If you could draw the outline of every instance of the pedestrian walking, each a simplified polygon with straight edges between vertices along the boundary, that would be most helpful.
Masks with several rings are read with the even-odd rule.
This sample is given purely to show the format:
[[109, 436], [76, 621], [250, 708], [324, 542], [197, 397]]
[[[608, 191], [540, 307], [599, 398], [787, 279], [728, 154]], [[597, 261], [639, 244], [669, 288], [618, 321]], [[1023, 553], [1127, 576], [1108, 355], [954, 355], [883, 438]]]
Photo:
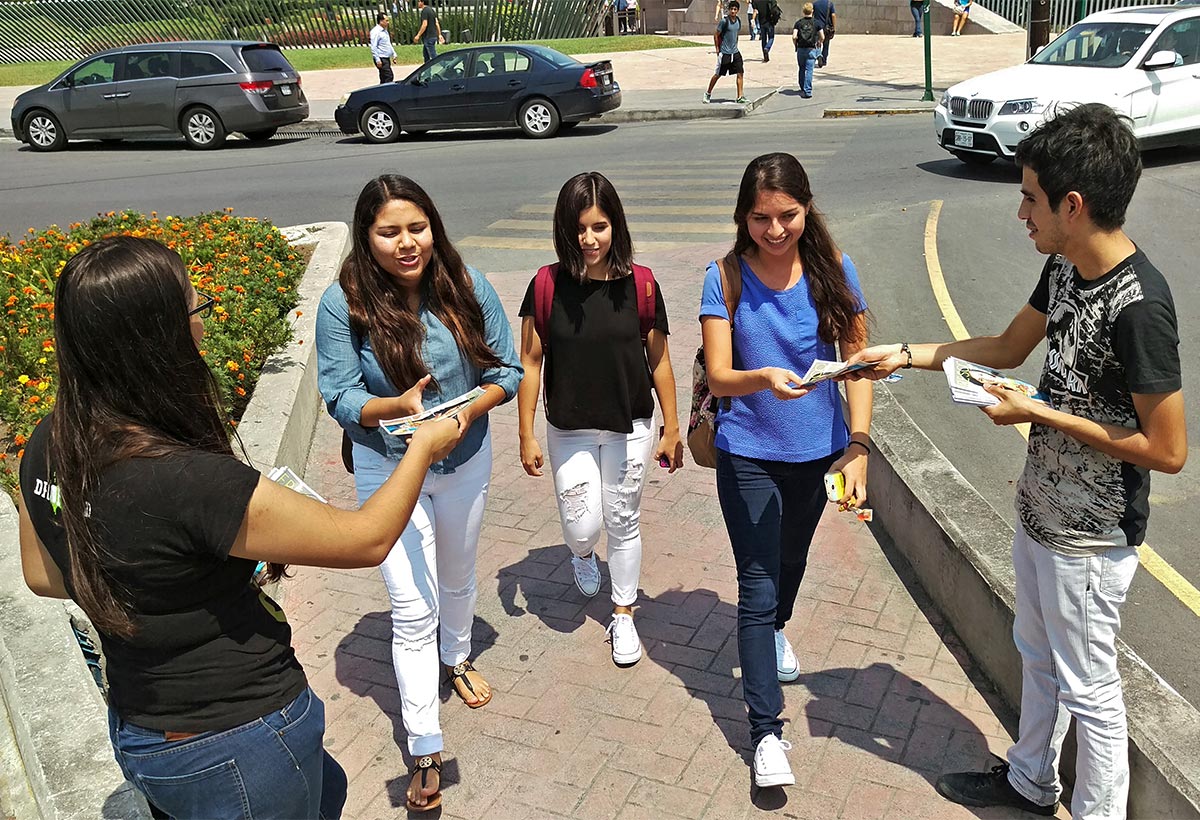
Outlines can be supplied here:
[[972, 0], [954, 0], [954, 17], [951, 36], [960, 36], [968, 21]]
[[380, 85], [394, 81], [392, 63], [396, 55], [389, 32], [390, 21], [387, 15], [382, 12], [376, 15], [377, 25], [371, 29], [369, 39], [372, 56], [378, 71]]
[[741, 23], [738, 16], [740, 8], [739, 0], [729, 0], [727, 14], [718, 24], [714, 33], [714, 42], [718, 58], [716, 69], [703, 96], [703, 103], [710, 103], [712, 90], [721, 76], [736, 75], [737, 98], [736, 103], [743, 104], [748, 102], [743, 93], [744, 81], [744, 72], [742, 56], [738, 47], [738, 38], [741, 28]]
[[1071, 817], [1125, 819], [1130, 784], [1127, 721], [1117, 660], [1120, 610], [1138, 565], [1138, 552], [1148, 525], [1150, 470], [1177, 473], [1185, 463], [1187, 448], [1176, 313], [1166, 279], [1121, 228], [1142, 169], [1138, 143], [1127, 122], [1106, 105], [1094, 102], [1060, 112], [1017, 145], [1016, 161], [1022, 170], [1021, 203], [1017, 212], [1038, 251], [1049, 256], [1028, 301], [1001, 335], [940, 344], [877, 346], [862, 352], [854, 360], [876, 363], [868, 378], [880, 378], [904, 366], [938, 370], [949, 355], [996, 368], [1016, 368], [1045, 340], [1047, 351], [1039, 386], [1048, 401], [1041, 404], [1016, 391], [988, 387], [998, 403], [982, 409], [996, 425], [1031, 423], [1026, 463], [1017, 488], [1017, 525], [1012, 548], [1016, 598], [1013, 636], [1023, 662], [1019, 735], [1003, 763], [983, 772], [945, 774], [936, 783], [940, 795], [967, 806], [1010, 806], [1043, 816], [1055, 815], [1062, 790], [1058, 772], [1062, 741], [1074, 717], [1077, 749]]
[[827, 501], [823, 476], [839, 470], [845, 478], [845, 496], [851, 506], [865, 504], [872, 388], [864, 383], [848, 384], [849, 428], [836, 384], [822, 383], [809, 389], [796, 386], [814, 359], [848, 358], [866, 345], [865, 304], [853, 262], [838, 249], [815, 205], [807, 174], [793, 155], [773, 152], [753, 159], [742, 176], [734, 216], [738, 232], [730, 254], [707, 267], [700, 310], [708, 386], [715, 397], [725, 397], [718, 412], [715, 441], [718, 497], [732, 547], [738, 577], [738, 646], [744, 698], [748, 709], [755, 784], [761, 787], [795, 783], [786, 754], [791, 745], [782, 739], [782, 681], [794, 681], [801, 672], [785, 632], [805, 571], [810, 545]]
[[802, 17], [794, 24], [792, 38], [796, 51], [799, 73], [800, 97], [811, 99], [814, 68], [821, 54], [821, 48], [824, 34], [817, 26], [814, 17], [814, 4], [807, 1], [802, 8]]
[[311, 689], [291, 644], [291, 629], [280, 607], [253, 581], [260, 561], [268, 562], [268, 578], [279, 579], [289, 564], [346, 568], [376, 566], [408, 522], [427, 466], [448, 453], [460, 434], [452, 420], [422, 428], [375, 499], [355, 513], [326, 506], [267, 479], [233, 455], [229, 423], [207, 362], [202, 358], [203, 316], [212, 310], [216, 298], [196, 291], [178, 254], [151, 239], [113, 236], [96, 242], [69, 259], [55, 285], [55, 353], [59, 383], [54, 410], [33, 430], [20, 466], [20, 551], [25, 582], [36, 595], [74, 599], [88, 615], [102, 639], [107, 664], [110, 741], [122, 773], [163, 817], [337, 818], [346, 797], [346, 773], [323, 748], [324, 704]]
[[910, 0], [910, 11], [914, 20], [914, 31], [912, 35], [913, 38], [920, 38], [923, 34], [923, 18], [926, 5], [926, 0]]
[[751, 0], [751, 7], [755, 18], [758, 22], [764, 64], [770, 61], [770, 51], [774, 41], [776, 25], [780, 18], [781, 11], [776, 0]]
[[420, 17], [420, 26], [413, 39], [414, 43], [421, 42], [423, 47], [423, 60], [427, 62], [437, 56], [437, 44], [443, 41], [443, 33], [435, 10], [432, 5], [430, 0], [418, 0], [418, 6]]
[[824, 68], [828, 62], [830, 43], [835, 35], [836, 21], [836, 11], [832, 0], [813, 0], [814, 12], [813, 16], [822, 39], [821, 54], [817, 62], [816, 68]]
[[354, 211], [351, 251], [336, 282], [323, 293], [317, 320], [318, 386], [330, 412], [351, 439], [354, 478], [359, 504], [367, 505], [406, 453], [406, 441], [379, 428], [381, 421], [407, 416], [481, 388], [484, 394], [456, 413], [462, 435], [451, 453], [428, 468], [411, 520], [380, 567], [391, 603], [393, 658], [409, 752], [415, 760], [408, 792], [408, 809], [421, 812], [439, 806], [442, 739], [439, 717], [439, 664], [460, 699], [473, 709], [489, 703], [493, 691], [469, 660], [476, 596], [476, 553], [492, 466], [488, 411], [514, 397], [521, 375], [508, 322], [494, 289], [480, 272], [466, 266], [450, 241], [434, 203], [422, 187], [407, 177], [384, 174], [365, 185]]
[[[640, 502], [647, 475], [656, 461], [672, 473], [682, 465], [683, 452], [677, 415], [674, 377], [668, 349], [668, 324], [664, 300], [650, 270], [633, 263], [633, 246], [620, 199], [609, 180], [596, 171], [571, 177], [561, 188], [554, 212], [554, 243], [558, 262], [540, 269], [529, 285], [522, 305], [521, 362], [525, 369], [518, 396], [521, 464], [528, 475], [541, 477], [544, 457], [533, 428], [544, 369], [547, 447], [564, 540], [571, 551], [575, 584], [585, 597], [595, 597], [603, 583], [595, 553], [602, 529], [607, 535], [606, 556], [611, 576], [612, 619], [608, 627], [613, 663], [630, 666], [642, 657], [642, 647], [632, 616], [638, 593], [643, 544], [640, 529]], [[653, 391], [658, 397], [664, 424], [655, 435]]]

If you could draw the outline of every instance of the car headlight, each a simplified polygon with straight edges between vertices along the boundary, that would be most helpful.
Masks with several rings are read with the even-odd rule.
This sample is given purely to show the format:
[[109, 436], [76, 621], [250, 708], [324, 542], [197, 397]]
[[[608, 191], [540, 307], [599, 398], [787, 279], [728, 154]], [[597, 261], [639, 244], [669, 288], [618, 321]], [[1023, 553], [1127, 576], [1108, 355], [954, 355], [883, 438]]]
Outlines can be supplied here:
[[945, 91], [939, 105], [944, 108], [949, 109], [951, 95], [949, 91]]
[[1035, 99], [1028, 99], [1010, 100], [1005, 103], [1000, 110], [999, 115], [1023, 115], [1038, 114], [1043, 110], [1044, 104]]
[[350, 98], [351, 94], [347, 93], [340, 98], [339, 102], [339, 106], [345, 106], [348, 102]]

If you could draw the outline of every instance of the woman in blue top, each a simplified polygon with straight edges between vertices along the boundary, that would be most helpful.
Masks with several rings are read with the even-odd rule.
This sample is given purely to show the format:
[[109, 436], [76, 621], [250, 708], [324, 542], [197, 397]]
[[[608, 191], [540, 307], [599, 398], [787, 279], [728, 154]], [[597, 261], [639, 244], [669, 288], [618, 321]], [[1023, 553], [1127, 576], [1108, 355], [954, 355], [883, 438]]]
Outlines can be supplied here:
[[[836, 247], [821, 215], [815, 208], [808, 178], [800, 163], [788, 153], [771, 153], [754, 158], [743, 174], [734, 215], [737, 231], [734, 247], [725, 261], [708, 265], [700, 313], [709, 385], [715, 396], [728, 397], [717, 416], [717, 491], [735, 557], [739, 585], [738, 639], [744, 694], [749, 714], [757, 786], [794, 784], [781, 735], [782, 692], [779, 683], [799, 676], [797, 660], [783, 632], [799, 590], [811, 541], [825, 504], [824, 473], [842, 471], [850, 506], [865, 502], [872, 391], [848, 383], [849, 430], [836, 384], [825, 381], [810, 389], [797, 386], [814, 359], [847, 359], [866, 345], [865, 304], [851, 260]], [[731, 325], [720, 266], [726, 265], [725, 281], [742, 282]]]
[[354, 216], [352, 250], [334, 284], [323, 294], [317, 318], [318, 386], [330, 412], [352, 439], [355, 482], [360, 505], [370, 498], [393, 471], [406, 450], [407, 440], [383, 432], [379, 422], [416, 413], [482, 386], [483, 395], [458, 413], [462, 437], [448, 457], [431, 466], [410, 523], [381, 567], [391, 602], [393, 626], [392, 648], [410, 754], [416, 759], [408, 792], [408, 809], [421, 812], [439, 806], [442, 740], [438, 710], [439, 658], [461, 699], [475, 709], [491, 699], [491, 690], [469, 661], [476, 594], [475, 559], [492, 462], [487, 412], [514, 396], [522, 376], [509, 325], [495, 291], [482, 274], [466, 266], [448, 238], [433, 201], [417, 183], [403, 176], [384, 175], [368, 183], [359, 195]]

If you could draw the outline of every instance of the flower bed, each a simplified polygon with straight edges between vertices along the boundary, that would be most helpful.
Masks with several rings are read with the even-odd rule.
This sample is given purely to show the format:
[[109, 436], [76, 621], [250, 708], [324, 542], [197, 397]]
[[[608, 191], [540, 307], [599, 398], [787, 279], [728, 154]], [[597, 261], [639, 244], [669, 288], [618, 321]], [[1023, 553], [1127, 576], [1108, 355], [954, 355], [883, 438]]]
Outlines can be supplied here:
[[242, 415], [266, 358], [290, 340], [292, 314], [308, 253], [292, 248], [282, 234], [268, 222], [232, 215], [232, 209], [189, 217], [147, 217], [135, 212], [110, 212], [85, 223], [72, 224], [65, 232], [54, 225], [38, 233], [32, 228], [19, 241], [0, 236], [0, 299], [6, 311], [0, 332], [0, 482], [10, 491], [15, 485], [22, 448], [33, 428], [53, 407], [57, 377], [54, 351], [53, 298], [55, 282], [67, 260], [79, 249], [103, 237], [121, 234], [155, 238], [177, 251], [186, 263], [196, 288], [213, 296], [217, 304], [206, 321], [202, 353], [215, 374], [233, 427]]

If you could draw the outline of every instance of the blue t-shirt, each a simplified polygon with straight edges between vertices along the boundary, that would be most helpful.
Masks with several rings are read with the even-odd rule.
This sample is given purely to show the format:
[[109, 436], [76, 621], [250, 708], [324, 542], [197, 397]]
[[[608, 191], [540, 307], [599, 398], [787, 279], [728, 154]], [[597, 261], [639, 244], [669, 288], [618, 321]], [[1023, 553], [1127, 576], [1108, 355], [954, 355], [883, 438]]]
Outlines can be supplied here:
[[734, 54], [738, 52], [738, 38], [741, 26], [741, 22], [740, 18], [732, 23], [728, 17], [724, 17], [718, 25], [718, 31], [721, 35], [720, 54]]
[[[719, 449], [744, 457], [798, 463], [822, 458], [844, 449], [850, 440], [836, 383], [827, 380], [801, 398], [783, 401], [768, 390], [730, 399], [730, 409], [718, 412], [715, 443]], [[742, 291], [733, 322], [733, 368], [746, 371], [771, 366], [788, 368], [802, 377], [815, 359], [837, 360], [837, 344], [824, 342], [817, 335], [818, 319], [806, 276], [787, 291], [769, 290], [742, 260]], [[717, 265], [714, 261], [707, 267], [699, 316], [728, 317]], [[858, 298], [860, 311], [867, 307], [859, 285], [856, 268], [849, 257], [843, 253], [842, 262], [849, 285]]]
[[825, 30], [829, 28], [831, 16], [836, 12], [832, 0], [814, 0], [813, 5], [814, 11], [813, 16], [818, 29]]

